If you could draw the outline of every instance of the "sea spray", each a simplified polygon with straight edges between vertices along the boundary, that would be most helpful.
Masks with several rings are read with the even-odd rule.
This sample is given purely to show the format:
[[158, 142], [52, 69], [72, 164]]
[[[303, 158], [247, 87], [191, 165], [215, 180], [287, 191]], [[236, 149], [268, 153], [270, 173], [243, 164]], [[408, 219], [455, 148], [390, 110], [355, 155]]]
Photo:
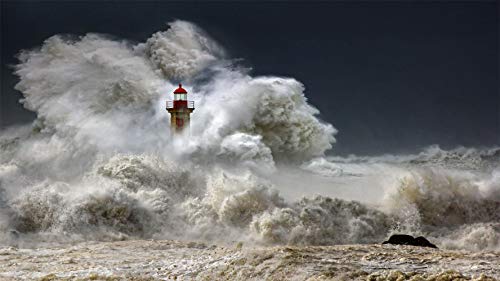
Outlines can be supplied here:
[[[448, 151], [433, 147], [417, 155], [389, 155], [381, 157], [328, 157], [324, 154], [334, 146], [336, 129], [318, 118], [319, 111], [307, 102], [305, 85], [292, 78], [267, 76], [253, 77], [226, 54], [221, 46], [191, 22], [174, 21], [167, 30], [156, 33], [144, 43], [135, 44], [96, 33], [72, 38], [56, 35], [47, 39], [40, 48], [22, 51], [15, 71], [21, 80], [15, 87], [24, 94], [23, 105], [38, 115], [34, 125], [5, 130], [0, 136], [0, 242], [7, 244], [104, 240], [158, 238], [201, 240], [213, 242], [244, 241], [249, 244], [286, 244], [321, 245], [380, 242], [391, 233], [403, 230], [427, 235], [444, 247], [475, 250], [498, 249], [498, 206], [500, 190], [498, 182], [498, 150], [459, 149]], [[178, 79], [183, 79], [197, 106], [189, 135], [172, 137], [164, 104]], [[319, 183], [329, 196], [317, 192]], [[293, 192], [304, 196], [289, 196]]]

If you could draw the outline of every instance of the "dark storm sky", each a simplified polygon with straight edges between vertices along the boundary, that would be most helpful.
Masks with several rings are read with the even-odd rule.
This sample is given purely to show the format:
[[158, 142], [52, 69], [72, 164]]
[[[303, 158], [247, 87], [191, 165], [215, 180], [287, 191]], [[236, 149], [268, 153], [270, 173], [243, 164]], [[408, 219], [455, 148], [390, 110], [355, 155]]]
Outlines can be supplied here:
[[15, 2], [1, 1], [1, 44], [2, 72], [0, 125], [4, 127], [17, 123], [29, 122], [35, 117], [16, 103], [21, 96], [12, 89], [17, 80], [7, 65], [16, 63], [14, 56], [20, 49], [36, 47], [52, 35], [60, 33], [83, 34], [90, 32], [107, 33], [136, 41], [144, 41], [154, 32], [165, 29], [165, 23], [174, 19], [188, 20], [198, 24], [227, 49], [232, 57], [245, 58], [244, 63], [253, 67], [253, 75], [277, 75], [294, 77], [304, 83], [309, 101], [321, 111], [321, 118], [331, 123], [339, 130], [336, 153], [370, 154], [412, 152], [431, 144], [438, 144], [446, 148], [457, 146], [488, 146], [500, 144], [499, 109], [499, 55], [498, 5], [496, 1], [486, 2], [362, 2], [226, 3], [222, 2], [204, 3], [104, 2]]

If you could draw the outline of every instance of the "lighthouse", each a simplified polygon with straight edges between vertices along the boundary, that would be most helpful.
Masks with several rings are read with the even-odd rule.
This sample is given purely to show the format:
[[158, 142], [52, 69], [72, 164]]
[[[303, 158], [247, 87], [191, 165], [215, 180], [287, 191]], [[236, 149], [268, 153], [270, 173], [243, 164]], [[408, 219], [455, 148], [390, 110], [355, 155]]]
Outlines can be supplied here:
[[183, 88], [181, 83], [179, 86], [174, 92], [174, 101], [166, 101], [166, 110], [170, 113], [171, 117], [170, 121], [171, 127], [173, 131], [178, 133], [183, 131], [185, 128], [189, 128], [190, 119], [190, 115], [194, 110], [194, 101], [189, 101], [187, 98], [187, 91]]

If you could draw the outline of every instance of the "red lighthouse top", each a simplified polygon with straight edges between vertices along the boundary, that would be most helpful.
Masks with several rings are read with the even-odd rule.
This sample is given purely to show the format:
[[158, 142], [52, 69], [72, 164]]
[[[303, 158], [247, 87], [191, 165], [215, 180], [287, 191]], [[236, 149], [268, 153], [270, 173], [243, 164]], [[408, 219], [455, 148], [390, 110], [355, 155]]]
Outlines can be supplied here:
[[183, 87], [182, 89], [182, 84], [179, 84], [179, 86], [174, 92], [174, 94], [187, 94], [187, 92]]

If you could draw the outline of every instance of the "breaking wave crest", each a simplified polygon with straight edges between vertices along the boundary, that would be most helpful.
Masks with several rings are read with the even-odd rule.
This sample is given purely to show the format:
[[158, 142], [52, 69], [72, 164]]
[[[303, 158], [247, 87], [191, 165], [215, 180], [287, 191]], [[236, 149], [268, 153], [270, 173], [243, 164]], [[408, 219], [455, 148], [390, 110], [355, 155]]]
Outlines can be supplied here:
[[[7, 129], [0, 134], [0, 243], [12, 244], [98, 239], [103, 240], [142, 238], [194, 239], [218, 242], [244, 241], [262, 245], [283, 244], [321, 245], [355, 243], [377, 243], [395, 231], [426, 235], [436, 240], [441, 247], [476, 250], [500, 249], [500, 189], [498, 149], [481, 150], [460, 148], [449, 152], [434, 146], [417, 155], [370, 157], [325, 157], [335, 142], [336, 128], [317, 119], [318, 111], [306, 101], [304, 85], [292, 78], [266, 76], [255, 77], [235, 66], [222, 47], [198, 27], [188, 22], [176, 21], [167, 30], [156, 33], [144, 43], [136, 45], [97, 34], [89, 34], [76, 39], [56, 35], [46, 40], [40, 48], [21, 52], [16, 70], [20, 80], [16, 88], [24, 94], [23, 105], [38, 115], [33, 125]], [[183, 79], [196, 106], [189, 134], [173, 137], [168, 127], [168, 115], [163, 106], [178, 79]]]
[[369, 208], [358, 202], [335, 199], [327, 197], [318, 196], [311, 198], [304, 198], [288, 207], [275, 209], [271, 212], [267, 212], [255, 218], [251, 226], [261, 239], [267, 242], [291, 244], [318, 245], [325, 245], [355, 243], [376, 243], [385, 237], [388, 231], [390, 223], [389, 217], [382, 212]]
[[[492, 175], [480, 177], [476, 174], [464, 171], [445, 171], [435, 168], [431, 169], [426, 168], [401, 179], [401, 183], [395, 191], [387, 196], [388, 206], [396, 216], [398, 221], [409, 221], [413, 232], [427, 234], [443, 242], [445, 247], [452, 248], [477, 250], [486, 249], [500, 249], [500, 186], [498, 180], [498, 171], [494, 171]], [[398, 214], [397, 210], [407, 210]]]
[[401, 184], [393, 196], [389, 199], [394, 202], [396, 208], [404, 208], [406, 204], [413, 206], [417, 209], [422, 225], [429, 228], [434, 227], [450, 227], [468, 224], [484, 222], [500, 222], [500, 197], [498, 196], [499, 186], [491, 186], [479, 180], [472, 175], [467, 175], [464, 171], [456, 172], [445, 172], [432, 169], [426, 169], [418, 172], [413, 172], [411, 176], [406, 177], [401, 179]]

